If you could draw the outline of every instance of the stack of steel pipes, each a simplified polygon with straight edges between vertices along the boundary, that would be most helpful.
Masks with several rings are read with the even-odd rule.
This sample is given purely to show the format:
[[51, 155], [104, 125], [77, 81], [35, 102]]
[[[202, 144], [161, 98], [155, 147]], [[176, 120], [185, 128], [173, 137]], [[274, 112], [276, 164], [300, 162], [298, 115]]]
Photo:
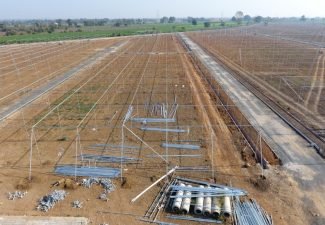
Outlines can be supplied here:
[[221, 214], [225, 217], [230, 217], [232, 213], [231, 204], [231, 196], [243, 196], [248, 194], [244, 191], [239, 189], [223, 187], [214, 187], [201, 185], [197, 187], [192, 187], [191, 185], [180, 182], [178, 185], [171, 185], [171, 194], [170, 198], [174, 199], [172, 207], [173, 212], [187, 214], [190, 212], [190, 206], [192, 201], [194, 204], [194, 214], [198, 215], [202, 215], [206, 217], [219, 217]]
[[234, 224], [237, 225], [273, 225], [272, 217], [265, 212], [257, 203], [255, 200], [245, 201], [241, 202], [238, 197], [236, 198], [233, 205], [234, 207]]

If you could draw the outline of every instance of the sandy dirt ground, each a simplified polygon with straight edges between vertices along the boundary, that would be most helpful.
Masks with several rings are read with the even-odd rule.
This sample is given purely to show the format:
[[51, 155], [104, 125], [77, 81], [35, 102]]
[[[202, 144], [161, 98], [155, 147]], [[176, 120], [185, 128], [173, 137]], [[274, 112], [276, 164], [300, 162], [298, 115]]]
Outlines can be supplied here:
[[[278, 165], [264, 171], [265, 180], [260, 178], [261, 168], [253, 159], [252, 153], [247, 151], [237, 130], [230, 125], [230, 120], [220, 107], [220, 102], [213, 94], [181, 45], [175, 35], [160, 35], [132, 38], [128, 44], [114, 54], [104, 59], [94, 67], [84, 71], [74, 80], [60, 87], [60, 91], [48, 93], [49, 98], [42, 99], [26, 108], [22, 114], [18, 114], [1, 127], [1, 139], [0, 210], [3, 215], [68, 216], [81, 216], [89, 218], [92, 224], [146, 224], [138, 219], [143, 216], [162, 186], [162, 183], [153, 188], [136, 202], [131, 205], [130, 200], [174, 166], [207, 166], [214, 170], [214, 178], [212, 172], [178, 172], [174, 175], [208, 181], [215, 180], [219, 183], [230, 185], [247, 190], [250, 197], [256, 199], [273, 217], [276, 224], [322, 224], [324, 216], [320, 212], [308, 207], [302, 198], [303, 191], [298, 183]], [[175, 100], [179, 105], [175, 124], [167, 124], [149, 125], [156, 127], [181, 128], [189, 131], [185, 133], [162, 133], [146, 132], [141, 130], [142, 125], [128, 121], [126, 127], [153, 148], [149, 148], [124, 128], [125, 144], [140, 147], [137, 151], [126, 151], [124, 155], [137, 158], [137, 164], [123, 164], [123, 175], [127, 182], [121, 185], [120, 179], [113, 179], [117, 189], [109, 195], [109, 201], [97, 199], [102, 190], [101, 186], [95, 186], [90, 189], [82, 187], [65, 187], [69, 193], [65, 200], [46, 213], [35, 210], [39, 198], [55, 189], [50, 187], [52, 183], [63, 178], [53, 173], [54, 167], [58, 165], [75, 163], [75, 155], [81, 153], [119, 156], [121, 152], [108, 149], [91, 150], [88, 146], [98, 143], [121, 144], [122, 122], [130, 104], [134, 107], [133, 117], [152, 117], [151, 113], [144, 106], [148, 104], [163, 103], [171, 105]], [[201, 157], [193, 158], [186, 157], [187, 151], [161, 148], [160, 143], [169, 142], [194, 143], [202, 146], [197, 153]], [[41, 120], [40, 124], [34, 129], [32, 168], [32, 183], [28, 183], [29, 161], [31, 126]], [[26, 189], [28, 193], [25, 198], [13, 201], [8, 200], [6, 193], [19, 188]], [[154, 150], [162, 155], [182, 155], [168, 158], [168, 164], [158, 157], [152, 157]], [[73, 209], [70, 203], [75, 200], [83, 201], [84, 205], [83, 209]], [[120, 168], [120, 164], [110, 164], [98, 163], [97, 166], [107, 166]], [[157, 218], [162, 221], [168, 221], [165, 217], [165, 213], [161, 212]], [[196, 224], [188, 222], [168, 220], [177, 224]], [[44, 108], [47, 99], [51, 103]], [[70, 91], [81, 88], [74, 94]], [[42, 120], [43, 116], [56, 109]], [[22, 116], [26, 119], [25, 125]]]

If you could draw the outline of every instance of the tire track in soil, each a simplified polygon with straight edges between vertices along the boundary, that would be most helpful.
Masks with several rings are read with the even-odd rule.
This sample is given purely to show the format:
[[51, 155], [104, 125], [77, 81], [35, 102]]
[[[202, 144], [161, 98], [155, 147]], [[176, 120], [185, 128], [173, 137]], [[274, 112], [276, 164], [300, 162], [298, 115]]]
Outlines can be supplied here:
[[314, 111], [319, 114], [318, 106], [319, 106], [320, 99], [323, 88], [324, 82], [324, 73], [325, 67], [324, 69], [325, 65], [325, 56], [323, 56], [322, 66], [321, 68], [321, 72], [319, 78], [318, 87], [318, 91], [317, 93], [315, 102], [314, 107]]
[[315, 70], [311, 83], [310, 89], [308, 93], [304, 104], [305, 106], [306, 107], [307, 107], [311, 97], [313, 91], [317, 81], [318, 75], [319, 67], [321, 60], [323, 57], [323, 55], [319, 55], [316, 66]]

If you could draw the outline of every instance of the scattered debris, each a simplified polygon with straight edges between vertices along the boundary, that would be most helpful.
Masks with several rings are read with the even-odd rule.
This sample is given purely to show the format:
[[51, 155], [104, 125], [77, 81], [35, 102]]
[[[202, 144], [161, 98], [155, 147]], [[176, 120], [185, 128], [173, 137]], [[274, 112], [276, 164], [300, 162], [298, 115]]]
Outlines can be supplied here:
[[95, 184], [100, 185], [104, 188], [104, 192], [100, 194], [98, 198], [102, 200], [103, 200], [107, 201], [108, 199], [107, 195], [115, 190], [115, 186], [111, 180], [107, 178], [101, 178], [91, 177], [87, 179], [83, 179], [81, 185], [85, 187], [90, 188]]
[[105, 193], [109, 193], [115, 190], [115, 186], [111, 180], [112, 179], [105, 178], [101, 178], [91, 177], [87, 179], [83, 179], [81, 185], [88, 188], [91, 188], [92, 185], [95, 184], [101, 185], [104, 189]]
[[93, 184], [99, 184], [99, 178], [93, 177], [91, 177], [87, 179], [83, 179], [81, 185], [88, 188], [91, 188]]
[[101, 193], [98, 198], [105, 201], [108, 201], [108, 198], [106, 194], [105, 193]]
[[104, 189], [105, 193], [110, 193], [114, 191], [115, 190], [115, 186], [111, 180], [109, 179], [102, 178], [101, 180], [100, 178], [100, 183], [101, 185]]
[[37, 206], [37, 210], [41, 211], [46, 212], [50, 209], [53, 208], [58, 201], [63, 201], [67, 194], [67, 192], [63, 190], [54, 190], [51, 194], [44, 196], [39, 200], [39, 205]]
[[28, 193], [25, 191], [26, 192], [16, 191], [14, 192], [9, 192], [8, 195], [8, 199], [10, 200], [21, 199]]
[[82, 208], [82, 206], [83, 202], [81, 202], [78, 200], [72, 202], [72, 207], [75, 208]]

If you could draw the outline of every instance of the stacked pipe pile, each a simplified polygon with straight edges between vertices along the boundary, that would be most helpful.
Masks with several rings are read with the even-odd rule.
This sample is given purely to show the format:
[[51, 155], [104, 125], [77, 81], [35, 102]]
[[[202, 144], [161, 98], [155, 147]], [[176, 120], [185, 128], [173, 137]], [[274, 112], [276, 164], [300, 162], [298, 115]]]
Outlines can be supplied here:
[[39, 205], [38, 203], [37, 210], [38, 210], [46, 212], [50, 209], [54, 207], [57, 202], [64, 200], [67, 194], [64, 190], [54, 190], [51, 194], [44, 196], [39, 200]]
[[89, 160], [98, 162], [113, 163], [122, 163], [120, 162], [127, 163], [136, 163], [140, 160], [136, 158], [124, 157], [110, 156], [98, 155], [86, 154], [82, 154], [78, 156], [81, 161], [87, 161]]
[[233, 205], [234, 207], [234, 224], [237, 225], [273, 225], [272, 217], [267, 214], [257, 203], [255, 200], [245, 201], [241, 202], [238, 197], [236, 198]]
[[120, 170], [115, 168], [103, 167], [77, 167], [72, 165], [68, 165], [66, 166], [57, 166], [55, 169], [55, 173], [57, 174], [69, 176], [73, 176], [92, 177], [101, 177], [114, 178], [119, 176], [120, 174]]
[[186, 214], [190, 213], [190, 206], [193, 201], [194, 208], [194, 215], [201, 215], [205, 217], [214, 217], [218, 218], [221, 214], [225, 217], [230, 217], [232, 213], [231, 204], [231, 197], [236, 196], [244, 196], [248, 194], [243, 190], [224, 186], [216, 187], [200, 185], [197, 187], [192, 187], [192, 185], [180, 182], [178, 185], [171, 185], [171, 194], [170, 199], [173, 199], [172, 211], [178, 213]]
[[[99, 148], [114, 148], [121, 149], [122, 147], [122, 145], [108, 144], [100, 143], [96, 143], [98, 144], [93, 144], [88, 147]], [[123, 148], [126, 149], [134, 149], [138, 150], [141, 148], [137, 146], [135, 146], [123, 145]]]

